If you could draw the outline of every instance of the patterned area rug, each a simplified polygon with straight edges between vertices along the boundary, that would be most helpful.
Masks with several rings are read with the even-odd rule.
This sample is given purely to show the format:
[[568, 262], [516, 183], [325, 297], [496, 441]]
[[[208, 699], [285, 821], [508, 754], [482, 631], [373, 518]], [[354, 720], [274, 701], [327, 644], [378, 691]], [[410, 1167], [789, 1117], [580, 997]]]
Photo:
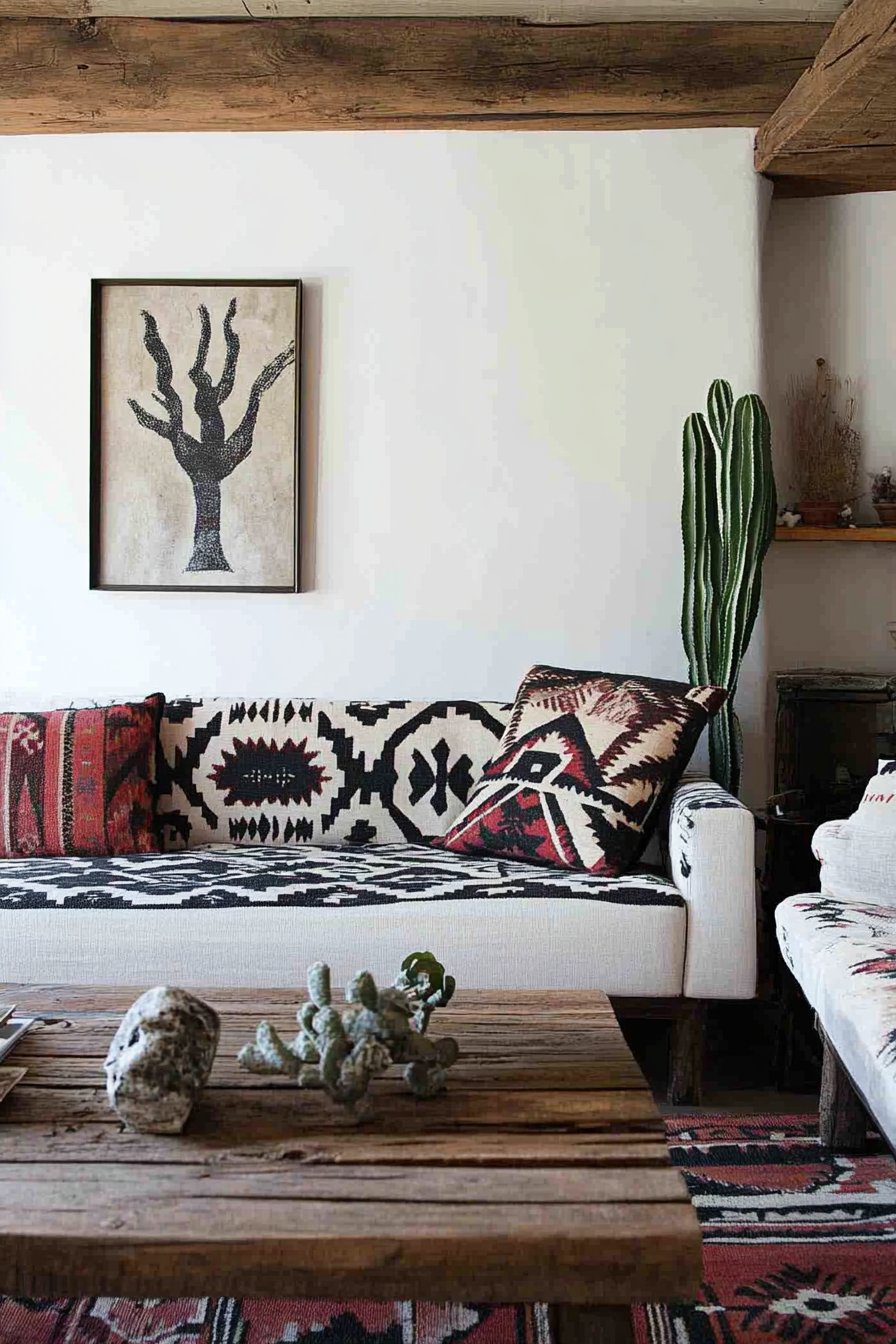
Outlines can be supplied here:
[[297, 1300], [184, 1299], [132, 1301], [106, 1298], [48, 1301], [0, 1298], [0, 1344], [298, 1344], [455, 1344], [549, 1344], [545, 1310], [540, 1307], [444, 1305], [404, 1302]]
[[[880, 1142], [860, 1157], [827, 1156], [819, 1147], [815, 1122], [810, 1117], [702, 1117], [670, 1118], [667, 1127], [673, 1160], [684, 1172], [703, 1227], [706, 1282], [697, 1303], [635, 1308], [634, 1325], [637, 1344], [871, 1344], [896, 1342], [896, 1163]], [[551, 1344], [546, 1310], [539, 1307], [317, 1301], [206, 1299], [131, 1302], [120, 1299], [42, 1301], [0, 1298], [0, 1344]]]
[[635, 1308], [636, 1344], [765, 1344], [769, 1341], [808, 1344], [890, 1344], [896, 1340], [896, 1164], [883, 1143], [875, 1141], [862, 1156], [828, 1156], [819, 1146], [814, 1117], [761, 1116], [737, 1118], [706, 1115], [668, 1119], [666, 1125], [673, 1161], [684, 1173], [703, 1229], [705, 1282], [697, 1303]]

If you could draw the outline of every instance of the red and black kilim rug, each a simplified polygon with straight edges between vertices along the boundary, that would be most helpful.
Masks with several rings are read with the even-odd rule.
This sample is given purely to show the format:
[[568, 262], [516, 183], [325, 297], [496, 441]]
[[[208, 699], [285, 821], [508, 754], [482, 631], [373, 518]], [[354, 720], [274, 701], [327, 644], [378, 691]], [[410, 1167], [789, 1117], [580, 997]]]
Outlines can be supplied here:
[[703, 1230], [705, 1282], [698, 1302], [671, 1306], [648, 1306], [635, 1309], [635, 1338], [639, 1344], [767, 1344], [768, 1340], [804, 1344], [891, 1344], [896, 1340], [896, 1163], [882, 1142], [874, 1142], [861, 1156], [830, 1156], [819, 1147], [815, 1117], [757, 1116], [753, 1117], [695, 1116], [666, 1119], [672, 1161], [684, 1172]]
[[[635, 1308], [634, 1323], [637, 1344], [870, 1344], [896, 1343], [896, 1163], [881, 1143], [860, 1157], [828, 1156], [819, 1148], [815, 1120], [807, 1117], [689, 1117], [666, 1121], [673, 1160], [684, 1172], [703, 1227], [705, 1282], [699, 1302]], [[116, 1299], [40, 1301], [0, 1298], [0, 1344], [550, 1344], [545, 1310], [537, 1307], [319, 1301], [207, 1299], [132, 1302]]]

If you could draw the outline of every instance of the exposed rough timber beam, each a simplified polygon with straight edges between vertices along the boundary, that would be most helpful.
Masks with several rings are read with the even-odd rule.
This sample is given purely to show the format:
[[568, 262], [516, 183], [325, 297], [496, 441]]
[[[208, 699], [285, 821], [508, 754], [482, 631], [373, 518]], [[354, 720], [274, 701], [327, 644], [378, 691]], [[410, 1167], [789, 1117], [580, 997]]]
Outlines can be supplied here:
[[896, 0], [855, 0], [838, 21], [810, 67], [789, 95], [761, 129], [757, 137], [755, 162], [757, 169], [776, 179], [778, 194], [793, 196], [896, 189]]
[[7, 133], [109, 131], [190, 131], [423, 127], [428, 128], [555, 127], [601, 129], [757, 125], [780, 103], [825, 39], [829, 28], [821, 24], [657, 23], [539, 26], [508, 20], [292, 20], [200, 21], [152, 19], [38, 19], [0, 18], [0, 131]]
[[512, 17], [542, 24], [653, 21], [736, 21], [833, 23], [845, 7], [846, 0], [0, 0], [0, 16], [43, 17], [125, 16], [130, 17], [235, 18], [316, 17], [361, 18], [390, 17], [427, 18]]

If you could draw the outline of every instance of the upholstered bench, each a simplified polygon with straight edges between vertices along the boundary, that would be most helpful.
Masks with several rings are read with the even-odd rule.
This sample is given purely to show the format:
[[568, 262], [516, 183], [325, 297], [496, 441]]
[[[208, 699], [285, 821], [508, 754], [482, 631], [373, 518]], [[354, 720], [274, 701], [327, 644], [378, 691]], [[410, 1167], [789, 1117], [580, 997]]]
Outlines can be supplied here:
[[813, 836], [813, 850], [821, 865], [821, 893], [792, 896], [779, 905], [776, 912], [778, 940], [784, 960], [815, 1011], [825, 1047], [819, 1129], [824, 1141], [835, 1148], [859, 1147], [864, 1143], [869, 1112], [892, 1147], [896, 1148], [896, 762], [880, 762], [880, 774], [870, 781], [859, 809], [849, 820], [825, 822]]

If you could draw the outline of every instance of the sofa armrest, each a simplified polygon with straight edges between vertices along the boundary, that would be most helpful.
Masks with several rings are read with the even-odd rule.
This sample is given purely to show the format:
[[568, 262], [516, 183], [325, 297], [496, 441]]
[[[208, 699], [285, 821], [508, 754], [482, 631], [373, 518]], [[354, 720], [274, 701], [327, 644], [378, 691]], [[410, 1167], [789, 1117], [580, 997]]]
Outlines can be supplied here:
[[687, 905], [687, 940], [683, 992], [689, 998], [749, 999], [755, 994], [757, 937], [754, 816], [743, 804], [710, 779], [685, 777], [672, 797], [669, 831], [669, 857], [672, 877]]

